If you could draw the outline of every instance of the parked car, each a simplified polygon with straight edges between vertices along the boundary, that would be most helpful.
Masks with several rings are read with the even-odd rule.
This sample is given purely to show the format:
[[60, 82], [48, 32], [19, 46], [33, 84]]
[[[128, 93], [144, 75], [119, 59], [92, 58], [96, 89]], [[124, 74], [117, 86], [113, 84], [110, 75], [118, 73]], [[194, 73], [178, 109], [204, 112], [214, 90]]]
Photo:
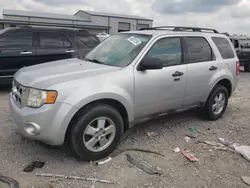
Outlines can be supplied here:
[[[242, 66], [244, 67], [244, 71], [246, 72], [250, 72], [250, 44], [245, 42], [247, 42], [248, 41], [249, 43], [249, 39], [248, 38], [244, 39], [241, 39], [241, 40], [236, 37], [230, 37], [230, 39], [234, 45], [236, 52], [240, 62], [240, 66]], [[244, 42], [244, 43], [242, 42], [243, 40]]]
[[178, 112], [195, 108], [202, 108], [209, 120], [217, 120], [223, 115], [227, 107], [229, 98], [235, 90], [238, 82], [239, 68], [239, 62], [233, 46], [228, 37], [219, 33], [215, 30], [195, 28], [176, 27], [172, 29], [168, 27], [158, 27], [140, 31], [133, 31], [111, 36], [86, 55], [84, 60], [76, 59], [65, 60], [23, 68], [15, 74], [12, 91], [9, 96], [10, 110], [16, 126], [23, 135], [29, 138], [42, 141], [51, 145], [62, 145], [66, 139], [74, 154], [85, 160], [93, 161], [108, 156], [117, 146], [123, 133], [139, 121], [157, 117], [169, 113]]
[[110, 36], [109, 34], [105, 33], [98, 33], [100, 34], [96, 35], [97, 37], [101, 42]]
[[99, 43], [99, 40], [86, 31], [67, 29], [39, 28], [32, 28], [30, 27], [20, 28], [12, 28], [4, 29], [0, 31], [0, 84], [11, 83], [13, 78], [14, 73], [19, 69], [23, 67], [52, 61], [71, 58], [78, 57], [82, 57]]

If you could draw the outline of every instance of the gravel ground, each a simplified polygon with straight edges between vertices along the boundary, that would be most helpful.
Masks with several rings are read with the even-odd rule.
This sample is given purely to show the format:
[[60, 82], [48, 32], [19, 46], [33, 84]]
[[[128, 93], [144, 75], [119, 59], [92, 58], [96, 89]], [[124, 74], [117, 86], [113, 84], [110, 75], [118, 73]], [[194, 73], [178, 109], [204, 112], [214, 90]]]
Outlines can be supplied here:
[[[102, 188], [133, 188], [140, 187], [159, 188], [163, 187], [174, 188], [180, 188], [184, 187], [193, 188], [244, 188], [249, 187], [241, 181], [241, 176], [250, 176], [250, 163], [241, 156], [230, 151], [225, 151], [217, 150], [207, 145], [196, 142], [199, 140], [204, 140], [217, 141], [219, 137], [229, 138], [240, 143], [250, 145], [250, 128], [249, 126], [250, 118], [249, 114], [250, 110], [250, 86], [249, 82], [250, 78], [250, 73], [242, 73], [240, 77], [240, 82], [237, 91], [230, 100], [228, 109], [223, 117], [219, 120], [215, 122], [210, 122], [202, 119], [197, 111], [190, 112], [166, 117], [141, 124], [131, 129], [125, 134], [119, 147], [116, 151], [126, 148], [143, 148], [158, 151], [165, 155], [165, 158], [152, 154], [130, 151], [120, 154], [113, 158], [111, 162], [99, 167], [86, 162], [78, 161], [71, 156], [67, 148], [61, 147], [51, 147], [41, 143], [23, 138], [16, 130], [11, 119], [8, 107], [8, 89], [1, 89], [0, 94], [0, 174], [14, 178], [19, 182], [21, 188], [46, 188], [77, 188], [81, 187]], [[101, 183], [86, 182], [78, 180], [58, 180], [50, 178], [46, 178], [36, 177], [36, 173], [50, 173], [79, 176], [103, 179], [115, 181], [116, 185], [109, 185]], [[155, 175], [149, 175], [129, 163], [126, 159], [126, 153], [156, 168], [162, 172], [163, 176]], [[199, 163], [191, 163], [180, 153], [174, 153], [172, 149], [178, 147], [182, 149], [190, 150], [199, 159]], [[35, 160], [47, 161], [45, 165], [42, 169], [36, 169], [31, 173], [26, 173], [22, 171], [25, 165]], [[197, 139], [192, 139], [188, 144], [184, 139], [185, 134], [189, 127], [193, 127], [206, 133], [206, 135], [200, 134]], [[145, 131], [153, 131], [159, 134], [157, 137], [147, 137]]]

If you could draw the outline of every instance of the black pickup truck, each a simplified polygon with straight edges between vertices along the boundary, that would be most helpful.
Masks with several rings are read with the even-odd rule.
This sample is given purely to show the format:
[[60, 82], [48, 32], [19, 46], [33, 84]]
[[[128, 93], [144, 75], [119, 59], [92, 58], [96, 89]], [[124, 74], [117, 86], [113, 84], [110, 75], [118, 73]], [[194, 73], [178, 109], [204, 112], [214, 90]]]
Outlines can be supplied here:
[[240, 62], [240, 66], [243, 66], [244, 67], [244, 71], [246, 72], [250, 72], [250, 43], [249, 43], [244, 42], [243, 44], [242, 40], [237, 39], [233, 38], [230, 38], [230, 39], [232, 42], [234, 46], [238, 57]]

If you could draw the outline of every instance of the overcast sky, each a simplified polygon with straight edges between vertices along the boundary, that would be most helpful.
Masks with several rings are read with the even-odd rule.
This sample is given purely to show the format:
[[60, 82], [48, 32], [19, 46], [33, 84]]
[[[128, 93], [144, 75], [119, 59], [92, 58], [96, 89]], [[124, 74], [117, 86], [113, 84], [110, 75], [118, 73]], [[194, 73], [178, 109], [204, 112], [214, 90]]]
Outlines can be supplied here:
[[213, 28], [217, 29], [221, 32], [228, 32], [232, 34], [236, 33], [241, 34], [246, 34], [250, 35], [250, 0], [0, 0], [0, 6], [3, 8], [22, 10], [68, 14], [73, 14], [80, 9], [85, 10], [90, 10], [135, 15], [142, 16], [153, 19], [155, 26], [164, 25], [171, 25], [194, 26]]

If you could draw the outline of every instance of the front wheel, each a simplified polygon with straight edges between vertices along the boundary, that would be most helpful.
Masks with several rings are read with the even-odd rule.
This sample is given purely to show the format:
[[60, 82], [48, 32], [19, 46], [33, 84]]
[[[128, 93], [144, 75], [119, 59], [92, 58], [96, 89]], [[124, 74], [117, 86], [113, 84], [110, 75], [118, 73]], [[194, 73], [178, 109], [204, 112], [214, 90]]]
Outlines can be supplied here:
[[227, 89], [223, 86], [219, 85], [217, 85], [211, 92], [207, 100], [207, 102], [205, 108], [206, 114], [209, 120], [216, 120], [220, 118], [224, 113], [227, 107], [228, 101], [228, 93]]
[[110, 106], [106, 105], [93, 105], [95, 106], [90, 106], [81, 112], [73, 122], [69, 131], [68, 136], [68, 140], [70, 147], [74, 154], [84, 160], [89, 161], [93, 161], [101, 159], [108, 156], [112, 152], [113, 152], [119, 143], [121, 136], [123, 132], [123, 120], [120, 114], [117, 110]]

